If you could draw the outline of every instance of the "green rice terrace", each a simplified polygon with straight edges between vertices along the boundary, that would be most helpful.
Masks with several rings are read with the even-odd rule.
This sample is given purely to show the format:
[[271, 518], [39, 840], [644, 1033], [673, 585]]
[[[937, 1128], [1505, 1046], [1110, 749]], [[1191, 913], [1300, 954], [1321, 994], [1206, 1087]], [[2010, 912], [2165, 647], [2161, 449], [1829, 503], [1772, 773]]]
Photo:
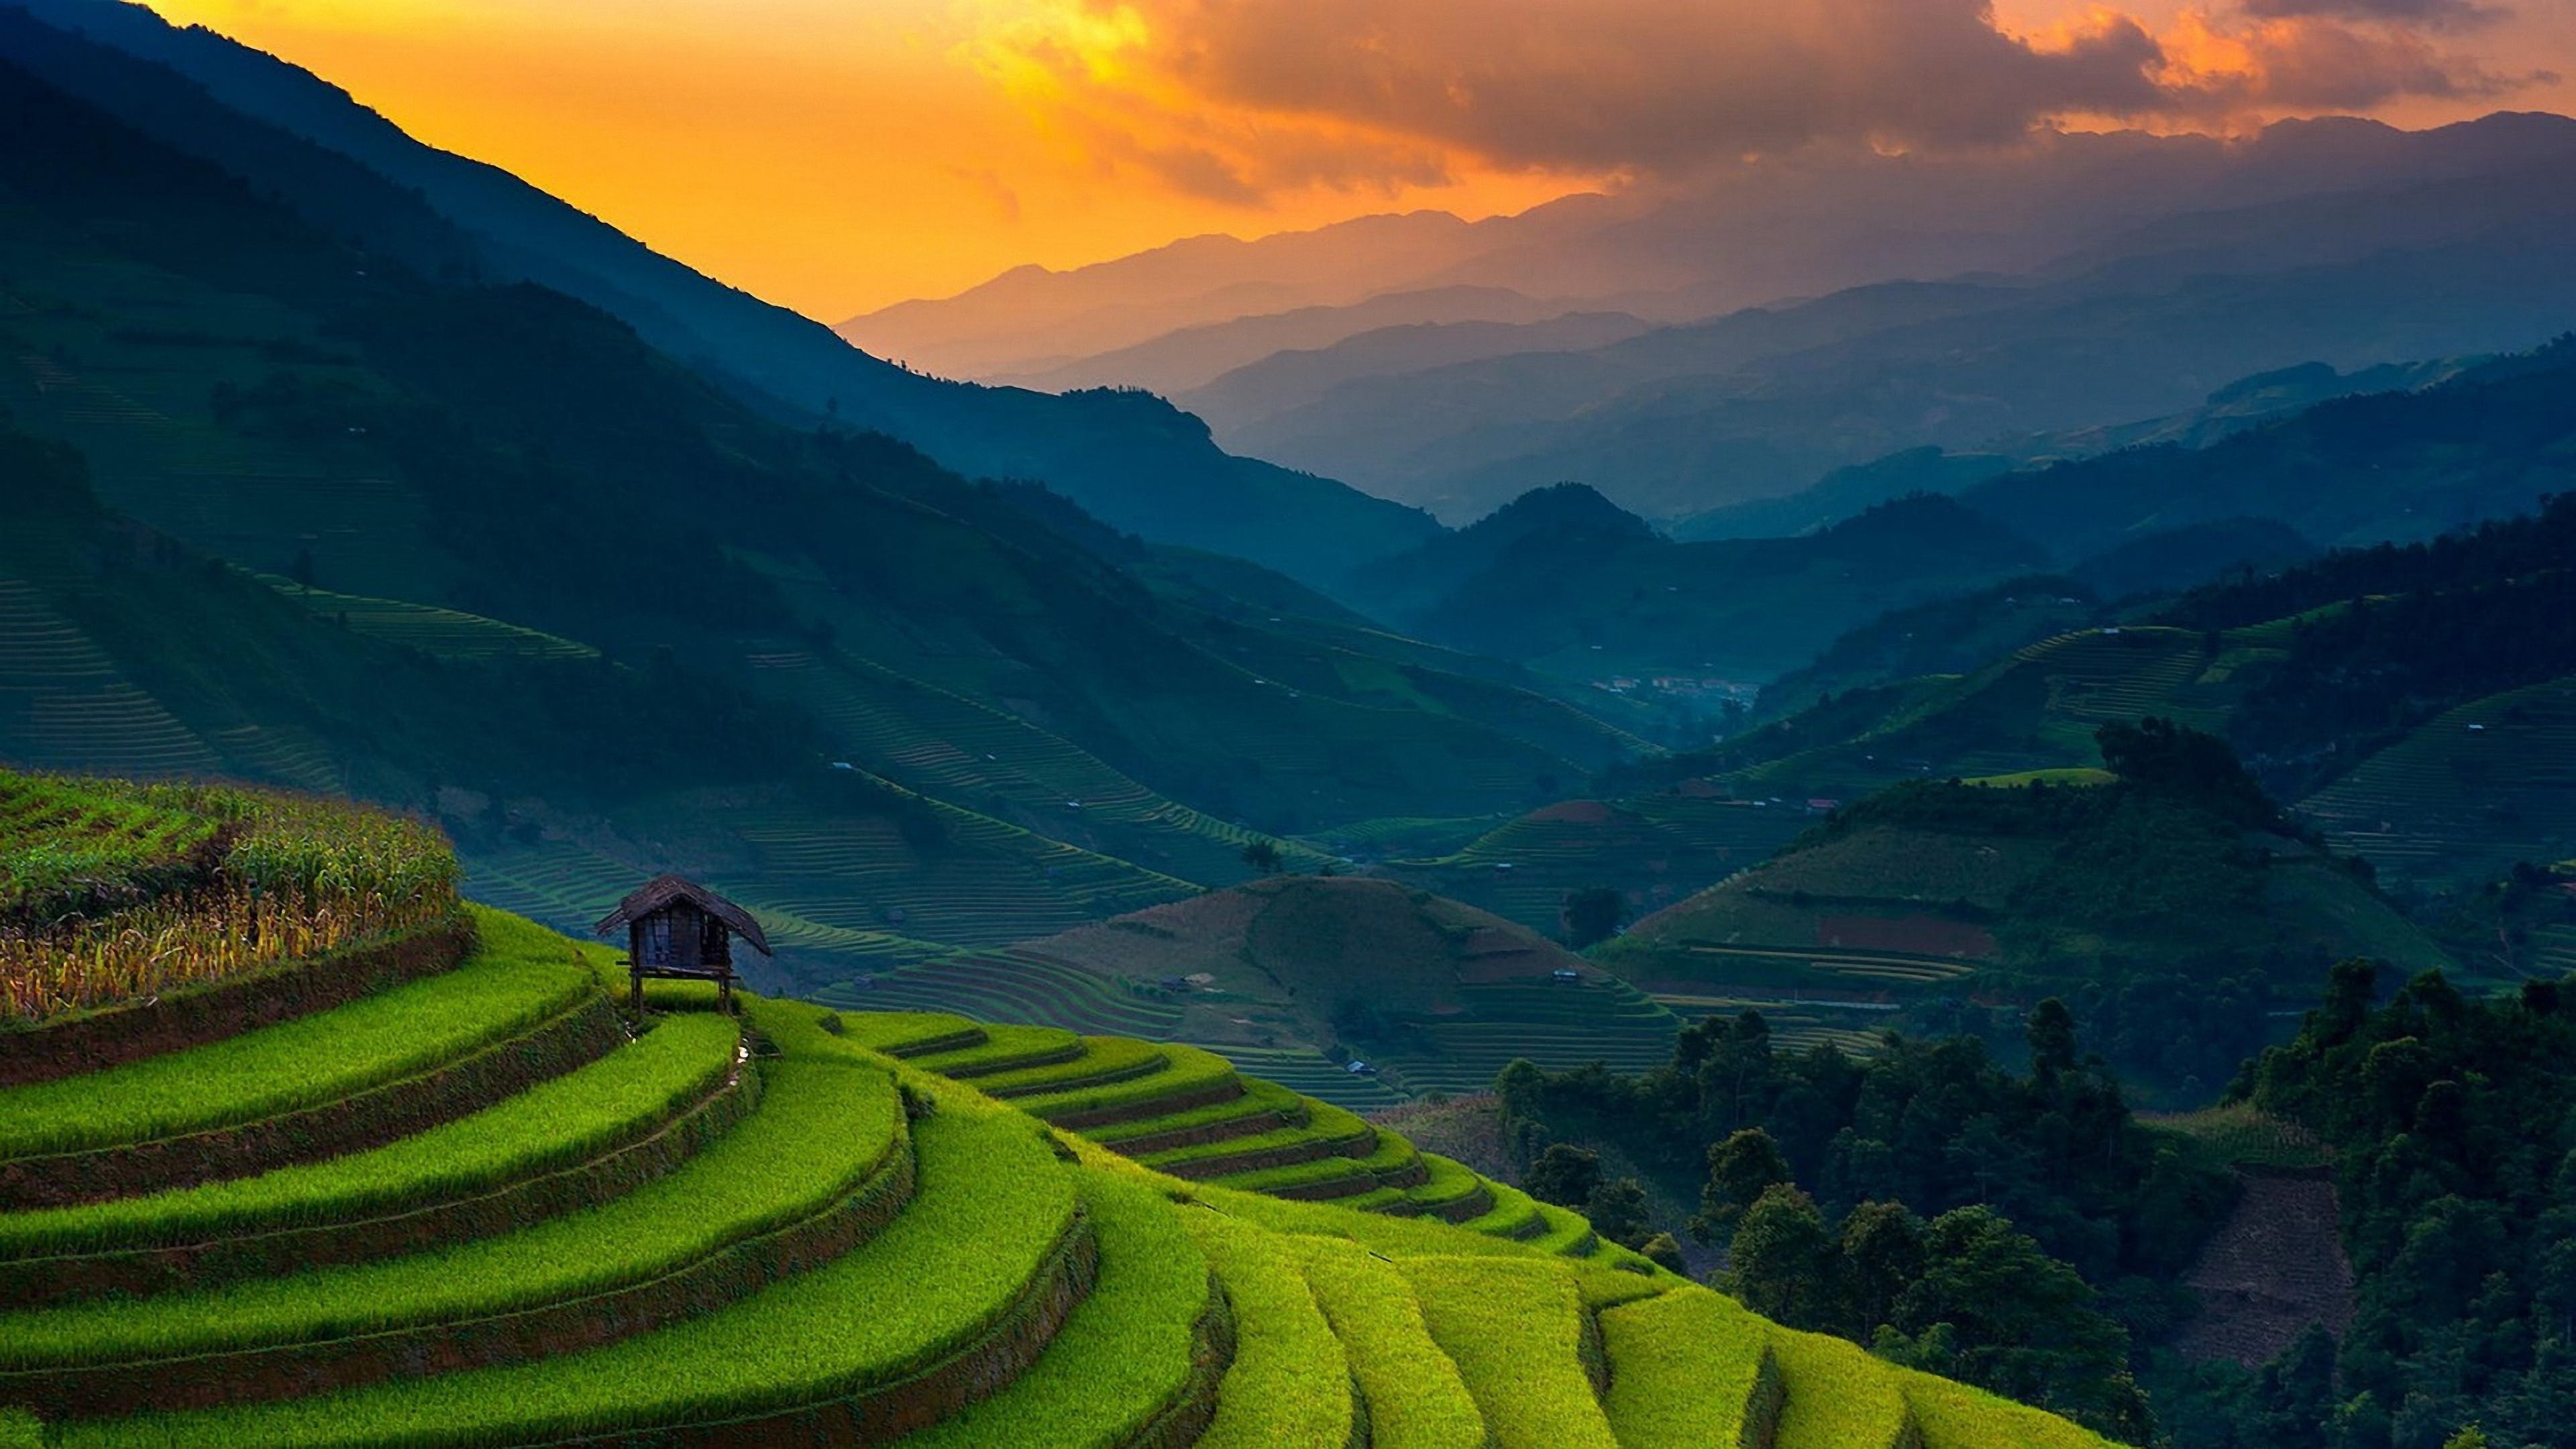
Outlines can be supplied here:
[[1671, 1011], [1522, 925], [1384, 878], [1285, 876], [1160, 905], [1001, 950], [951, 952], [808, 988], [811, 998], [845, 1008], [954, 1010], [1000, 1021], [1041, 1021], [1088, 1032], [1197, 1044], [1253, 1071], [1344, 1107], [1366, 1110], [1432, 1091], [1481, 1092], [1515, 1056], [1563, 1070], [1598, 1061], [1632, 1072], [1666, 1061], [1681, 1023]]
[[[11, 777], [0, 835], [18, 954], [0, 1108], [0, 1444], [31, 1446], [706, 1444], [1497, 1446], [1502, 1449], [1759, 1443], [1798, 1449], [2100, 1445], [2067, 1422], [1777, 1326], [1600, 1238], [1582, 1217], [1489, 1181], [1345, 1110], [1184, 1044], [736, 994], [734, 1016], [707, 981], [654, 981], [630, 1014], [619, 953], [453, 897], [454, 864], [426, 829], [337, 804], [250, 792]], [[205, 940], [254, 935], [289, 945], [182, 978], [91, 981], [77, 1000], [18, 989], [71, 899], [104, 911], [164, 910]], [[310, 940], [277, 935], [283, 915], [323, 916], [351, 893], [410, 903]], [[256, 933], [227, 911], [241, 892], [276, 893]], [[347, 855], [317, 869], [318, 837]]]

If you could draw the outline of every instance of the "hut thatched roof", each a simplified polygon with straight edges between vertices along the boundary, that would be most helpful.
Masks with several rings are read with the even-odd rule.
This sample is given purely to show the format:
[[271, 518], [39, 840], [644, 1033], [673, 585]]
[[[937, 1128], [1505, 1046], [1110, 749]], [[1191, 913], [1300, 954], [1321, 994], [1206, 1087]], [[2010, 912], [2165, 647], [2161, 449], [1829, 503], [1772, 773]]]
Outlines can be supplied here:
[[603, 936], [684, 898], [720, 921], [765, 956], [774, 954], [759, 924], [747, 911], [704, 887], [676, 874], [661, 874], [625, 898], [614, 911], [593, 929]]

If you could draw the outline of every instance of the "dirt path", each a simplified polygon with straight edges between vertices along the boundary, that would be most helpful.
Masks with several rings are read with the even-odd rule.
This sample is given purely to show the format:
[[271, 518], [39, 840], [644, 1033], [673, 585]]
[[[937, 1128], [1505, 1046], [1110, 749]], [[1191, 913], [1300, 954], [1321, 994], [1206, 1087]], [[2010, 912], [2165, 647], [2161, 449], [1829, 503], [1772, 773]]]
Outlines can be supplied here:
[[2321, 1324], [2340, 1339], [2353, 1317], [2353, 1273], [2340, 1245], [2337, 1193], [2330, 1176], [2322, 1170], [2238, 1168], [2246, 1191], [2184, 1281], [2199, 1294], [2204, 1311], [2178, 1337], [2176, 1348], [2194, 1362], [2228, 1358], [2250, 1368], [2276, 1357], [2310, 1324]]

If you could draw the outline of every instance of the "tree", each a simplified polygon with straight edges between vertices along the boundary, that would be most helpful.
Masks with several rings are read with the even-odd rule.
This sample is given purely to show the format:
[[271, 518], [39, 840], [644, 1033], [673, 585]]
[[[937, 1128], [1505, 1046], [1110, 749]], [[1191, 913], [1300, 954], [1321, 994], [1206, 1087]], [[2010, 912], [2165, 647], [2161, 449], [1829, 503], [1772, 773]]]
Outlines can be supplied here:
[[1278, 844], [1266, 838], [1256, 838], [1244, 846], [1240, 852], [1240, 860], [1264, 876], [1277, 873], [1283, 868], [1284, 858]]
[[2147, 717], [2137, 725], [2107, 724], [2096, 731], [2095, 739], [2107, 767], [2124, 782], [2148, 791], [2182, 797], [2216, 808], [2241, 823], [2260, 826], [2272, 823], [2280, 814], [2226, 741], [2163, 718]]
[[1831, 1232], [1812, 1198], [1792, 1184], [1784, 1183], [1768, 1188], [1743, 1216], [1732, 1241], [1726, 1285], [1747, 1308], [1787, 1326], [1813, 1330], [1822, 1327], [1831, 1316], [1837, 1249]]
[[1778, 1145], [1767, 1131], [1758, 1127], [1741, 1130], [1707, 1149], [1708, 1177], [1702, 1189], [1700, 1208], [1687, 1226], [1694, 1237], [1703, 1242], [1718, 1243], [1733, 1234], [1745, 1213], [1771, 1188], [1791, 1181], [1790, 1168]]
[[1650, 1232], [1647, 1199], [1642, 1186], [1635, 1177], [1624, 1177], [1599, 1184], [1590, 1195], [1584, 1211], [1600, 1236], [1621, 1246], [1636, 1249], [1648, 1239]]
[[2145, 1443], [2153, 1436], [2152, 1414], [2128, 1370], [2127, 1332], [2094, 1306], [2094, 1292], [2070, 1265], [2047, 1256], [2035, 1240], [1989, 1209], [1976, 1205], [1941, 1214], [1924, 1233], [1925, 1270], [1901, 1295], [1875, 1346], [1897, 1361], [1979, 1385], [2005, 1396], [2050, 1409], [2126, 1442]]
[[2334, 1407], [2334, 1341], [2322, 1326], [2310, 1325], [2286, 1351], [2258, 1371], [2253, 1385], [2248, 1426], [2254, 1440], [2270, 1449], [2328, 1449], [2326, 1426]]
[[1677, 1274], [1686, 1274], [1686, 1262], [1680, 1242], [1667, 1232], [1658, 1232], [1644, 1241], [1636, 1250], [1643, 1256], [1667, 1270]]
[[2076, 1025], [2071, 1013], [2062, 1000], [2052, 997], [2040, 1001], [2026, 1021], [2025, 1037], [2031, 1051], [2035, 1075], [2043, 1085], [2074, 1069], [2077, 1063]]
[[1625, 898], [1615, 887], [1592, 886], [1566, 892], [1561, 904], [1560, 917], [1566, 944], [1571, 949], [1579, 951], [1616, 934], [1627, 912]]
[[1911, 1211], [1899, 1203], [1865, 1202], [1854, 1208], [1841, 1224], [1838, 1246], [1841, 1260], [1840, 1294], [1846, 1336], [1868, 1342], [1879, 1326], [1892, 1320], [1900, 1297], [1925, 1271], [1924, 1223]]
[[1501, 1114], [1506, 1124], [1538, 1115], [1546, 1082], [1546, 1072], [1525, 1058], [1514, 1058], [1498, 1074], [1494, 1084]]
[[1549, 1145], [1531, 1166], [1526, 1177], [1526, 1190], [1541, 1201], [1579, 1209], [1590, 1201], [1601, 1182], [1600, 1158], [1596, 1152], [1563, 1143]]

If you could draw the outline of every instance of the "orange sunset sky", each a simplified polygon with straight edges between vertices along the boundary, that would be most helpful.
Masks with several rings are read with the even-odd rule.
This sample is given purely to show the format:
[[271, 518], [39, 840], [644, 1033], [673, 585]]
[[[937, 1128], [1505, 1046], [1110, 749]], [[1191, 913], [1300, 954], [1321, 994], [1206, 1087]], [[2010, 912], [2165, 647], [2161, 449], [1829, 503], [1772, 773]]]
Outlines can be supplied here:
[[2003, 145], [2035, 124], [2239, 130], [2277, 115], [2359, 112], [2417, 126], [2507, 109], [2576, 110], [2576, 0], [2140, 0], [2122, 5], [1966, 0], [545, 0], [152, 0], [170, 20], [203, 24], [315, 70], [427, 141], [501, 165], [709, 273], [829, 322], [911, 296], [947, 295], [1021, 262], [1070, 267], [1207, 231], [1252, 236], [1390, 209], [1441, 207], [1475, 217], [1578, 190], [1641, 184], [1819, 143], [1917, 147]]

